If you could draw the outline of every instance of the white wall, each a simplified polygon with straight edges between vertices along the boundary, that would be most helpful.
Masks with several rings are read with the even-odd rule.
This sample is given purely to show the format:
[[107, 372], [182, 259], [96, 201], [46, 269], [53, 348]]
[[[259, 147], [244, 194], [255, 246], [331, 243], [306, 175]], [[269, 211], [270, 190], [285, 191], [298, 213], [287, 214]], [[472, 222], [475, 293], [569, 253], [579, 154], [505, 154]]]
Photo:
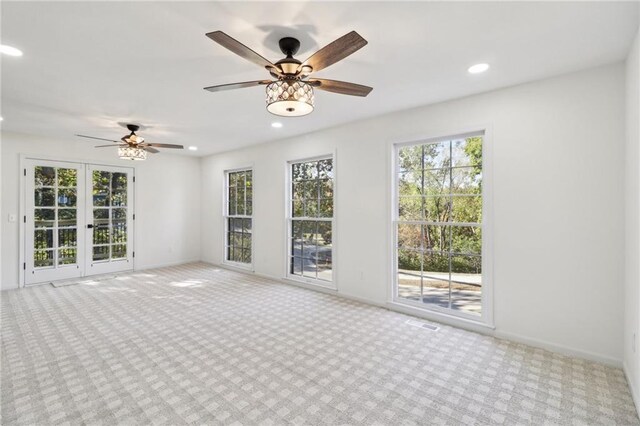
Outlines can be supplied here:
[[139, 269], [198, 260], [200, 256], [200, 159], [191, 157], [172, 155], [164, 151], [143, 162], [124, 162], [117, 159], [115, 149], [95, 149], [92, 142], [85, 140], [76, 140], [72, 137], [68, 140], [56, 141], [38, 137], [2, 132], [1, 138], [2, 203], [0, 220], [2, 220], [2, 290], [16, 288], [19, 283], [19, 222], [8, 223], [9, 214], [19, 215], [19, 154], [25, 154], [104, 164], [136, 166], [136, 189], [135, 268]]
[[640, 31], [635, 39], [626, 62], [626, 148], [625, 157], [626, 161], [625, 190], [626, 210], [625, 223], [625, 291], [624, 352], [624, 365], [637, 406], [640, 410], [640, 345], [638, 333], [640, 329], [640, 180], [640, 109], [639, 105], [640, 97]]
[[[334, 259], [339, 293], [385, 305], [390, 284], [389, 234], [390, 186], [389, 166], [391, 143], [449, 134], [465, 128], [488, 124], [492, 130], [494, 188], [494, 278], [496, 335], [620, 365], [622, 359], [623, 297], [623, 227], [624, 65], [616, 64], [435, 105], [395, 113], [286, 140], [202, 158], [202, 260], [220, 264], [223, 254], [222, 190], [224, 169], [254, 164], [255, 272], [277, 278], [284, 277], [285, 257], [284, 185], [287, 160], [337, 152], [336, 232], [337, 255]], [[329, 107], [331, 94], [317, 94], [318, 108]]]

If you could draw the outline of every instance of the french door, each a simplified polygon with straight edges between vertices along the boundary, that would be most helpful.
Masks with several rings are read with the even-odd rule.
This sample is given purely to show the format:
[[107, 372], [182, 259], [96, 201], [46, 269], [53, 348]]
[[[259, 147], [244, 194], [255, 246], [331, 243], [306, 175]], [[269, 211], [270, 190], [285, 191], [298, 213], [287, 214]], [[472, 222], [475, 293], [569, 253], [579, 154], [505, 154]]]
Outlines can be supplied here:
[[24, 174], [26, 179], [25, 212], [24, 216], [25, 230], [25, 285], [133, 269], [133, 168], [127, 168], [42, 160], [26, 160]]
[[133, 268], [133, 249], [132, 245], [133, 213], [133, 169], [129, 168], [87, 165], [86, 187], [91, 195], [87, 197], [87, 211], [86, 245], [89, 249], [86, 255], [86, 275], [116, 272]]

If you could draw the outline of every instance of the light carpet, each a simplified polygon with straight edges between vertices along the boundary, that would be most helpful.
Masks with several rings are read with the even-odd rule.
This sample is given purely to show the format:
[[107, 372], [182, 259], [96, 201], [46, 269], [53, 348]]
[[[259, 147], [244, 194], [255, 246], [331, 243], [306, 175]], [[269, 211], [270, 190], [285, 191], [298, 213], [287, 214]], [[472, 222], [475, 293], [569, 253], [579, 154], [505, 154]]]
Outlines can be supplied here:
[[121, 275], [114, 279], [59, 288], [46, 285], [2, 293], [1, 425], [26, 424], [242, 424], [246, 425], [329, 424], [405, 425], [418, 424], [466, 424], [639, 425], [622, 370], [446, 326], [435, 332], [405, 323], [409, 316], [252, 276], [199, 263]]

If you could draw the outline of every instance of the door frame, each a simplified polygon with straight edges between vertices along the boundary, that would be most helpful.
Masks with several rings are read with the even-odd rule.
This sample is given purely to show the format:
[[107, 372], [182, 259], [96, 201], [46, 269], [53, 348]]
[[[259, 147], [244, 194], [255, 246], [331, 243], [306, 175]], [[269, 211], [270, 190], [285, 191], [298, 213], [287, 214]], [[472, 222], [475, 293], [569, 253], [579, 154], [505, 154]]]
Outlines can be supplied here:
[[[19, 168], [18, 172], [19, 190], [19, 213], [18, 217], [19, 225], [19, 254], [18, 265], [19, 277], [18, 284], [20, 289], [26, 286], [36, 286], [48, 283], [25, 284], [26, 268], [26, 200], [26, 176], [24, 171], [26, 167], [26, 160], [62, 162], [80, 164], [84, 166], [91, 165], [110, 167], [127, 167], [133, 169], [133, 215], [136, 213], [137, 198], [136, 183], [135, 178], [139, 167], [138, 162], [129, 162], [129, 165], [124, 166], [122, 161], [115, 160], [111, 161], [102, 159], [98, 160], [83, 159], [37, 154], [27, 154], [21, 153], [19, 156]], [[134, 221], [134, 229], [132, 233], [132, 250], [135, 251], [136, 244], [137, 228]], [[131, 269], [136, 271], [136, 261], [135, 256], [132, 259]]]

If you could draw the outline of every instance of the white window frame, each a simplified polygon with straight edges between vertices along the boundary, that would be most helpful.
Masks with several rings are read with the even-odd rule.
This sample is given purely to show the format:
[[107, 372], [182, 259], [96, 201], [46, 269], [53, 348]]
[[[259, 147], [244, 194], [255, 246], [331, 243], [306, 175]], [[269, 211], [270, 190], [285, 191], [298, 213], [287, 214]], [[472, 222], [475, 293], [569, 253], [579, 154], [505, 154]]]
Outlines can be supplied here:
[[[493, 177], [492, 133], [488, 125], [449, 133], [443, 132], [441, 136], [437, 136], [425, 138], [413, 138], [408, 142], [392, 143], [391, 176], [391, 203], [390, 226], [391, 282], [389, 300], [390, 305], [405, 310], [416, 312], [417, 314], [437, 319], [460, 321], [494, 328], [493, 299]], [[482, 191], [482, 222], [480, 226], [482, 230], [482, 274], [481, 315], [476, 315], [398, 297], [397, 230], [399, 219], [399, 195], [398, 162], [400, 149], [407, 146], [419, 145], [463, 138], [474, 136], [483, 136], [482, 151], [482, 172], [483, 176]]]
[[[286, 166], [286, 178], [285, 182], [286, 188], [285, 192], [286, 232], [285, 271], [284, 275], [285, 279], [326, 289], [337, 291], [336, 256], [336, 241], [335, 237], [336, 233], [336, 202], [337, 190], [336, 155], [333, 153], [287, 161]], [[291, 273], [291, 254], [292, 248], [291, 244], [292, 236], [293, 217], [292, 204], [292, 166], [296, 164], [324, 160], [331, 159], [333, 167], [333, 213], [331, 218], [303, 217], [296, 217], [295, 220], [302, 220], [331, 222], [332, 226], [332, 281], [330, 281], [296, 275]]]
[[[254, 201], [255, 187], [255, 174], [252, 166], [229, 169], [224, 171], [223, 188], [223, 223], [224, 235], [222, 240], [223, 246], [223, 256], [222, 263], [228, 266], [254, 272], [254, 266], [255, 226], [253, 215], [255, 207]], [[228, 246], [227, 241], [229, 229], [228, 228], [229, 218], [246, 219], [251, 219], [251, 263], [245, 263], [228, 260]], [[252, 215], [229, 215], [229, 174], [237, 172], [251, 172], [252, 176]], [[246, 191], [245, 193], [245, 204], [246, 202]]]

